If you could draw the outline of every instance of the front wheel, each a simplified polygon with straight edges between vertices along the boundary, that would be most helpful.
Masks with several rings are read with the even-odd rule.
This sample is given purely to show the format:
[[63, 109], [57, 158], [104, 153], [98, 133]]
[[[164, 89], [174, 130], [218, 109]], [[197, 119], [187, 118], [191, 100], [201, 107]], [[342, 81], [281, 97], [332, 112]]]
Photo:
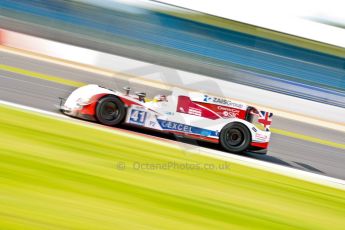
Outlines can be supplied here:
[[243, 124], [238, 122], [233, 122], [235, 123], [230, 123], [223, 127], [220, 134], [219, 138], [221, 146], [227, 151], [235, 153], [240, 153], [248, 149], [249, 146], [251, 141], [251, 134], [247, 127]]
[[125, 115], [125, 108], [123, 103], [120, 99], [115, 96], [110, 95], [105, 97], [104, 97], [99, 100], [96, 107], [96, 117], [98, 121], [102, 124], [106, 125], [113, 126], [120, 124], [124, 119]]

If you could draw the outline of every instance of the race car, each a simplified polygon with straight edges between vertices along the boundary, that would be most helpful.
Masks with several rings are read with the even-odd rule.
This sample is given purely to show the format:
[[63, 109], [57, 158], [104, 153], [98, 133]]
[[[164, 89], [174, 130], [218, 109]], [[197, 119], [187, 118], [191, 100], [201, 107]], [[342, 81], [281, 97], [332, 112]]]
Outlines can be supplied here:
[[171, 95], [157, 95], [152, 99], [148, 99], [145, 92], [130, 93], [131, 89], [125, 86], [123, 92], [102, 87], [94, 84], [90, 84], [79, 88], [73, 91], [66, 100], [62, 99], [60, 103], [60, 109], [64, 114], [75, 117], [100, 123], [109, 126], [116, 126], [123, 123], [140, 127], [178, 135], [179, 136], [201, 140], [220, 144], [227, 152], [240, 153], [250, 150], [254, 151], [259, 150], [264, 150], [259, 153], [265, 153], [268, 146], [271, 133], [269, 129], [272, 121], [273, 114], [269, 112], [259, 110], [251, 106], [222, 97], [212, 96], [199, 92], [191, 92], [178, 88], [173, 88]]

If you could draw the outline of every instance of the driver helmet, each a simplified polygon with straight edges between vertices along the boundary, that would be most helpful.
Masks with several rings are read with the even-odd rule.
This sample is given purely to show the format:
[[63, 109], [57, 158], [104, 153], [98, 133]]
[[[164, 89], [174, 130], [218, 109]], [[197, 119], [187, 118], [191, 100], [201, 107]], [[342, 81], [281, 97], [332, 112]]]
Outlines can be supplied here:
[[157, 95], [154, 97], [154, 101], [167, 101], [167, 99], [166, 95]]

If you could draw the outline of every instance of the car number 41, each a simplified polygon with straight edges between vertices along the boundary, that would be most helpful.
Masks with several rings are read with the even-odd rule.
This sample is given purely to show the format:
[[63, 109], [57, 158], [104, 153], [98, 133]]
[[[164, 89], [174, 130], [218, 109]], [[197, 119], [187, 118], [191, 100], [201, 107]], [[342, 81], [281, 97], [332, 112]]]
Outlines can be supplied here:
[[144, 125], [146, 119], [147, 113], [148, 112], [142, 111], [141, 111], [133, 109], [131, 112], [130, 117], [130, 123], [136, 123], [134, 124]]

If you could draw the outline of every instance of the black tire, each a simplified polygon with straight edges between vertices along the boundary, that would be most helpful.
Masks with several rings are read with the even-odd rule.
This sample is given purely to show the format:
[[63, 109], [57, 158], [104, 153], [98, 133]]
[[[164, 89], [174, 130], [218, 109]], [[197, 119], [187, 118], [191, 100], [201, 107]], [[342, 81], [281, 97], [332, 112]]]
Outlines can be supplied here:
[[251, 141], [251, 134], [247, 127], [243, 124], [238, 122], [232, 122], [234, 123], [230, 123], [223, 127], [220, 134], [219, 138], [221, 146], [227, 151], [235, 153], [239, 153], [243, 152], [248, 149], [249, 146]]
[[115, 96], [111, 95], [101, 98], [98, 102], [96, 108], [96, 119], [102, 124], [110, 126], [114, 126], [119, 124], [123, 122], [124, 118], [125, 118], [126, 112], [123, 102], [118, 98]]

